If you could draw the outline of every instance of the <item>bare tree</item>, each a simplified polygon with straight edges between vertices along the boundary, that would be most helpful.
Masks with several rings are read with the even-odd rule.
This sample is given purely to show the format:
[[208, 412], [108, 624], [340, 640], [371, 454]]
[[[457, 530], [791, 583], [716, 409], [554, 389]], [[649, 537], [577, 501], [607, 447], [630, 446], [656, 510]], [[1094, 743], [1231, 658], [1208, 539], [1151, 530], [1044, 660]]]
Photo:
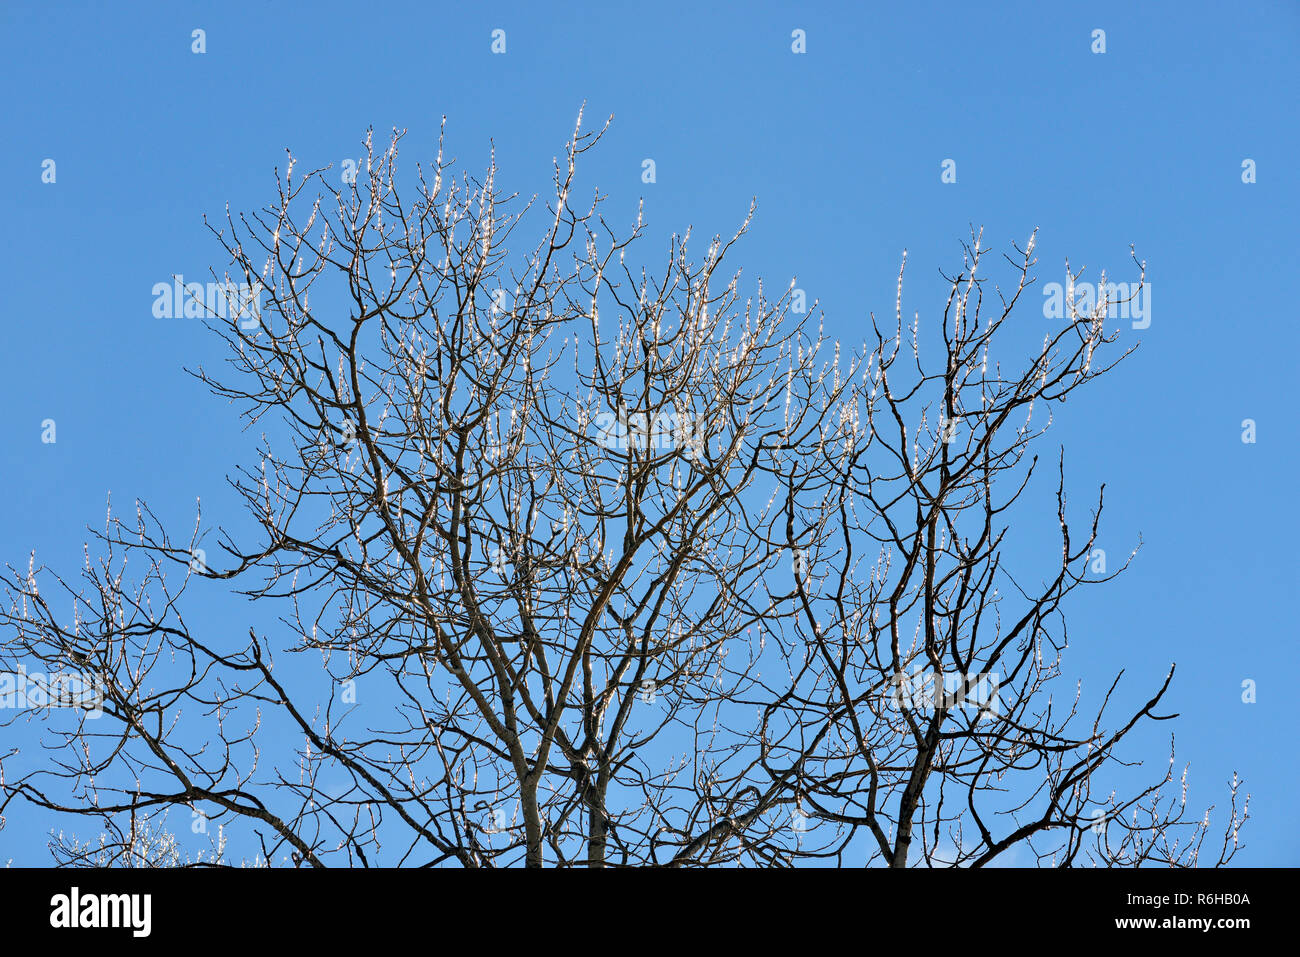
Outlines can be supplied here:
[[[1186, 781], [1177, 800], [1162, 794], [1173, 773], [1172, 745], [1167, 773], [1123, 796], [1102, 784], [1119, 761], [1115, 748], [1138, 723], [1175, 717], [1156, 713], [1175, 669], [1141, 708], [1105, 722], [1120, 679], [1117, 675], [1092, 718], [1080, 720], [1081, 687], [1064, 704], [1051, 696], [1068, 638], [1062, 602], [1077, 586], [1113, 579], [1129, 564], [1107, 574], [1097, 543], [1104, 485], [1082, 534], [1073, 533], [1067, 517], [1063, 449], [1059, 455], [1055, 518], [1060, 540], [1059, 560], [1034, 581], [1005, 567], [1004, 552], [1013, 507], [1025, 492], [1039, 459], [1030, 449], [1051, 423], [1050, 409], [1125, 357], [1105, 357], [1117, 336], [1104, 330], [1108, 299], [1083, 314], [1069, 294], [1067, 321], [1045, 334], [1038, 357], [1008, 371], [997, 360], [999, 335], [1032, 279], [1034, 238], [1006, 260], [1015, 270], [1014, 288], [986, 303], [986, 280], [976, 277], [987, 251], [974, 234], [960, 272], [950, 278], [941, 324], [932, 336], [939, 361], [926, 363], [919, 317], [904, 325], [900, 268], [895, 322], [888, 338], [875, 319], [865, 372], [841, 407], [841, 426], [789, 475], [787, 545], [802, 557], [789, 599], [799, 608], [795, 646], [805, 651], [797, 676], [764, 709], [763, 740], [770, 753], [797, 768], [798, 799], [818, 818], [839, 824], [846, 835], [869, 834], [872, 859], [896, 868], [916, 861], [981, 867], [1022, 844], [1039, 864], [1133, 866], [1149, 862], [1196, 865], [1210, 818], [1185, 822]], [[1234, 855], [1246, 807], [1238, 815], [1234, 777], [1231, 816], [1218, 864]]]
[[[1042, 863], [1195, 864], [1210, 824], [1167, 796], [1173, 765], [1154, 782], [1131, 784], [1118, 746], [1138, 723], [1154, 720], [1173, 671], [1142, 707], [1109, 720], [1119, 678], [1079, 731], [1079, 699], [1064, 712], [1050, 694], [1065, 643], [1064, 598], [1088, 578], [1102, 497], [1083, 535], [1070, 535], [1062, 459], [1057, 492], [1061, 561], [1035, 586], [1003, 567], [1007, 514], [1029, 484], [1047, 409], [1111, 366], [1104, 301], [1084, 315], [1075, 307], [1022, 370], [1004, 373], [995, 341], [1028, 284], [1033, 249], [1017, 250], [1015, 292], [988, 305], [978, 236], [952, 280], [941, 328], [904, 327], [900, 270], [896, 327], [849, 353], [794, 307], [793, 283], [773, 295], [720, 268], [751, 220], [696, 260], [676, 235], [657, 272], [624, 260], [645, 227], [640, 214], [625, 239], [574, 193], [577, 161], [604, 132], [582, 133], [580, 116], [543, 211], [497, 189], [494, 161], [482, 179], [459, 176], [442, 154], [408, 181], [397, 176], [398, 133], [378, 152], [368, 135], [363, 175], [338, 189], [319, 170], [297, 177], [291, 156], [271, 207], [209, 227], [231, 258], [223, 282], [262, 289], [256, 314], [208, 319], [228, 345], [231, 374], [194, 373], [263, 432], [255, 461], [231, 477], [253, 524], [216, 533], [221, 559], [209, 556], [202, 521], [178, 541], [141, 502], [132, 522], [111, 514], [77, 584], [36, 564], [8, 571], [0, 658], [8, 667], [73, 674], [102, 697], [102, 719], [74, 709], [43, 712], [46, 751], [0, 755], [0, 815], [19, 801], [95, 820], [99, 843], [54, 842], [61, 863], [179, 860], [179, 849], [149, 855], [167, 809], [185, 809], [226, 842], [259, 862], [492, 866], [783, 865], [821, 857], [848, 864], [983, 865], [1024, 846]], [[279, 611], [272, 631], [185, 620], [186, 588], [212, 579]], [[1217, 864], [1232, 858], [1240, 822], [1234, 781], [1231, 818]], [[276, 668], [274, 651], [321, 656]], [[926, 370], [927, 340], [933, 339], [941, 364]], [[537, 218], [540, 238], [525, 240], [521, 224]]]

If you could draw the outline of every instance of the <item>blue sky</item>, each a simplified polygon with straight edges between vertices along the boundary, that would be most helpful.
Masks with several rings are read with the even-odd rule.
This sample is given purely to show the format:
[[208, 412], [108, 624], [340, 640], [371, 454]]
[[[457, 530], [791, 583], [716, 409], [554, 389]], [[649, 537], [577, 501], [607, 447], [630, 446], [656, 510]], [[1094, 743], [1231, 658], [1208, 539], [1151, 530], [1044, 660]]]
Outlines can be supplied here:
[[[1129, 245], [1149, 264], [1151, 327], [1123, 335], [1140, 350], [1059, 417], [1050, 441], [1065, 444], [1069, 486], [1080, 506], [1106, 482], [1105, 545], [1116, 558], [1145, 541], [1131, 572], [1074, 604], [1070, 665], [1097, 682], [1124, 668], [1135, 692], [1157, 685], [1170, 661], [1179, 663], [1168, 710], [1177, 710], [1178, 759], [1191, 763], [1189, 803], [1219, 803], [1235, 770], [1253, 795], [1244, 864], [1300, 865], [1292, 680], [1296, 676], [1297, 474], [1295, 256], [1299, 4], [1121, 3], [696, 4], [154, 3], [115, 5], [7, 1], [0, 9], [0, 51], [6, 88], [3, 215], [5, 287], [0, 393], [8, 410], [1, 433], [0, 561], [22, 564], [31, 550], [52, 567], [75, 572], [87, 524], [102, 523], [107, 493], [123, 508], [138, 496], [184, 529], [200, 496], [207, 515], [235, 509], [223, 478], [254, 445], [227, 408], [182, 371], [221, 355], [221, 344], [196, 321], [154, 319], [151, 287], [177, 273], [199, 280], [225, 259], [201, 219], [268, 203], [287, 146], [311, 169], [358, 156], [366, 129], [408, 128], [404, 156], [431, 159], [443, 114], [449, 150], [467, 170], [482, 169], [494, 142], [501, 183], [526, 195], [543, 190], [583, 101], [590, 124], [614, 113], [614, 124], [583, 175], [611, 197], [605, 214], [630, 219], [644, 197], [652, 249], [690, 224], [700, 236], [735, 229], [756, 195], [758, 216], [735, 261], [782, 286], [792, 276], [821, 305], [832, 336], [862, 337], [868, 312], [891, 313], [900, 254], [908, 249], [908, 303], [925, 318], [943, 308], [938, 268], [956, 269], [972, 224], [999, 250], [1038, 231], [1039, 283], [1063, 280], [1065, 263], [1135, 281]], [[0, 860], [44, 861], [42, 827], [16, 828], [17, 809], [0, 837]], [[1161, 724], [1134, 741], [1159, 767], [1170, 725]], [[806, 30], [807, 53], [791, 52], [792, 30]], [[41, 443], [43, 420], [57, 422], [57, 443]], [[205, 30], [206, 53], [191, 53], [192, 30]], [[506, 54], [490, 52], [496, 28], [506, 30]], [[643, 159], [655, 160], [657, 182], [641, 182]], [[1242, 703], [1244, 680], [1257, 682], [1257, 702]], [[957, 182], [941, 183], [941, 165], [954, 160]], [[56, 182], [42, 183], [43, 160], [55, 160]], [[1246, 418], [1256, 421], [1257, 442], [1241, 441]], [[1105, 30], [1105, 53], [1092, 53], [1094, 29]], [[1242, 182], [1244, 160], [1254, 160], [1257, 182]]]

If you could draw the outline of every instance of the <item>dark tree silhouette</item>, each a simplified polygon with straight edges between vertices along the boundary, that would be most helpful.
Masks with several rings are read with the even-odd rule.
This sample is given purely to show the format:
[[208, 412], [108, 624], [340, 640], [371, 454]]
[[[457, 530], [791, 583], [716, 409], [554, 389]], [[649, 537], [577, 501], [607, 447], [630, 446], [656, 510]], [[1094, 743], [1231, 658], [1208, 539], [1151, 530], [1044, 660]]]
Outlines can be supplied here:
[[[1031, 481], [1050, 408], [1114, 365], [1104, 302], [1052, 324], [1039, 353], [1007, 370], [1001, 342], [1033, 267], [1033, 240], [1009, 257], [1015, 290], [1006, 296], [982, 277], [986, 251], [972, 235], [938, 324], [903, 321], [901, 269], [895, 319], [850, 353], [799, 310], [791, 287], [747, 292], [721, 267], [749, 223], [695, 260], [678, 236], [656, 273], [624, 261], [644, 229], [640, 216], [624, 239], [574, 193], [576, 163], [604, 132], [581, 133], [581, 120], [555, 169], [554, 196], [542, 212], [498, 190], [494, 163], [481, 181], [456, 174], [442, 155], [408, 182], [397, 175], [398, 133], [343, 187], [287, 164], [273, 206], [211, 227], [231, 259], [225, 281], [263, 287], [257, 319], [208, 319], [229, 346], [230, 373], [194, 372], [264, 435], [255, 459], [232, 477], [258, 533], [218, 531], [219, 559], [203, 548], [202, 522], [179, 541], [140, 503], [133, 521], [111, 515], [76, 583], [36, 564], [8, 570], [0, 663], [77, 677], [102, 691], [102, 718], [73, 709], [10, 712], [3, 721], [42, 720], [46, 749], [0, 755], [0, 815], [23, 802], [93, 819], [99, 841], [55, 840], [59, 863], [180, 863], [163, 815], [172, 808], [219, 827], [224, 843], [202, 863], [238, 857], [319, 865], [788, 865], [803, 859], [896, 866], [988, 865], [1023, 847], [1038, 864], [1196, 865], [1210, 826], [1170, 793], [1174, 764], [1138, 781], [1118, 747], [1138, 724], [1156, 720], [1174, 669], [1135, 711], [1117, 704], [1119, 677], [1086, 719], [1076, 694], [1051, 697], [1066, 640], [1065, 597], [1081, 585], [1119, 574], [1090, 572], [1103, 498], [1079, 532], [1067, 518], [1063, 452], [1055, 456], [1060, 559], [1031, 583], [1003, 560], [1012, 510]], [[186, 620], [186, 588], [222, 580], [279, 615], [271, 631]], [[1232, 858], [1241, 821], [1234, 778], [1230, 819], [1215, 864]], [[315, 653], [275, 667], [276, 655]]]

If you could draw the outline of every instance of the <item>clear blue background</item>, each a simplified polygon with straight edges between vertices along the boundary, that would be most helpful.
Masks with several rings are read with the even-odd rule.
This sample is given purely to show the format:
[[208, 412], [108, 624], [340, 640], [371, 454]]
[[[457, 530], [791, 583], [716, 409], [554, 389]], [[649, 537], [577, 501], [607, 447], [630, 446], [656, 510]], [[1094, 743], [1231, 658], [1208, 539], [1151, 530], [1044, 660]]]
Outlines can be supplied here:
[[[734, 260], [782, 287], [792, 274], [825, 311], [829, 332], [850, 342], [863, 335], [868, 311], [890, 316], [900, 252], [909, 249], [907, 306], [932, 321], [943, 307], [937, 269], [956, 271], [972, 223], [998, 251], [1038, 229], [1039, 283], [1062, 280], [1065, 260], [1132, 281], [1129, 243], [1148, 261], [1153, 323], [1123, 338], [1139, 352], [1059, 416], [1048, 445], [1066, 444], [1069, 491], [1078, 509], [1107, 482], [1104, 542], [1112, 563], [1146, 540], [1129, 574], [1072, 604], [1070, 670], [1094, 688], [1124, 667], [1134, 695], [1157, 686], [1171, 660], [1179, 664], [1168, 710], [1177, 710], [1179, 764], [1191, 762], [1189, 804], [1221, 803], [1233, 770], [1245, 777], [1253, 817], [1238, 864], [1300, 864], [1293, 690], [1297, 680], [1296, 358], [1297, 80], [1300, 4], [960, 3], [886, 4], [40, 3], [6, 1], [0, 9], [0, 60], [5, 92], [0, 237], [3, 247], [0, 559], [24, 567], [31, 548], [49, 566], [75, 575], [87, 524], [102, 523], [107, 492], [127, 514], [138, 495], [182, 533], [202, 496], [205, 518], [238, 523], [223, 477], [255, 446], [228, 410], [181, 370], [220, 358], [220, 343], [195, 320], [155, 320], [150, 287], [177, 272], [200, 282], [225, 259], [200, 218], [267, 204], [288, 146], [308, 169], [357, 157], [366, 129], [408, 128], [403, 158], [432, 159], [441, 115], [448, 116], [448, 148], [470, 172], [482, 169], [494, 140], [502, 186], [541, 193], [584, 99], [589, 126], [615, 114], [610, 134], [585, 165], [584, 181], [611, 195], [606, 215], [629, 222], [645, 197], [651, 253], [690, 223], [703, 237], [735, 228], [756, 195], [759, 217]], [[0, 861], [42, 864], [48, 819], [13, 806], [0, 837]], [[1171, 725], [1160, 724], [1134, 742], [1159, 773]], [[249, 619], [225, 605], [202, 625], [245, 635]], [[1020, 318], [1034, 340], [1042, 316], [1034, 293]], [[490, 53], [492, 29], [507, 30], [507, 54]], [[44, 418], [57, 420], [57, 444], [40, 443]], [[956, 160], [957, 184], [940, 183], [941, 162]], [[1241, 442], [1242, 419], [1257, 421], [1258, 443]], [[658, 182], [641, 183], [642, 159], [656, 160]], [[807, 54], [791, 53], [793, 29], [807, 31]], [[1241, 183], [1243, 159], [1257, 162], [1258, 183]], [[41, 183], [43, 159], [57, 161], [57, 183]], [[1258, 703], [1241, 702], [1243, 680], [1258, 682]], [[206, 30], [207, 53], [190, 52], [194, 28]], [[1090, 52], [1096, 28], [1106, 30], [1107, 52]]]

